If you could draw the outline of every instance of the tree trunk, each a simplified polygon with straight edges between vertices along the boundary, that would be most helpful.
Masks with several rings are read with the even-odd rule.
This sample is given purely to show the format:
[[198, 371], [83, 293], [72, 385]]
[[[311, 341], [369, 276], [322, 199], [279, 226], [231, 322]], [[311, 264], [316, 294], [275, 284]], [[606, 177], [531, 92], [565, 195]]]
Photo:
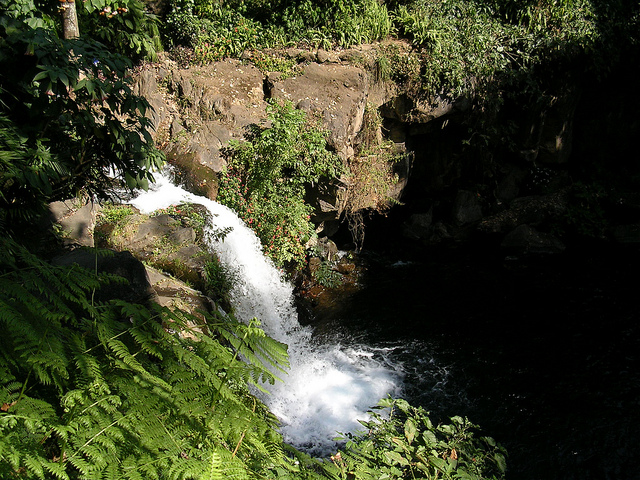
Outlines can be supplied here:
[[63, 35], [65, 39], [73, 39], [79, 37], [79, 29], [76, 9], [75, 0], [60, 0], [60, 5], [62, 10], [63, 22]]

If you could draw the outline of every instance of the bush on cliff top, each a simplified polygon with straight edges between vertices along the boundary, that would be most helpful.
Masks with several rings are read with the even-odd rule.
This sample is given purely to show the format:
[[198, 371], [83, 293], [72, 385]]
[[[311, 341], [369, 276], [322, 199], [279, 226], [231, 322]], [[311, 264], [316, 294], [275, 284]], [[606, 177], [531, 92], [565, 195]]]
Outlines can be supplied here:
[[393, 37], [407, 39], [419, 52], [422, 65], [420, 82], [426, 92], [459, 95], [477, 88], [477, 82], [497, 76], [525, 77], [530, 84], [536, 82], [537, 69], [555, 61], [577, 61], [588, 68], [606, 69], [612, 58], [623, 53], [626, 45], [638, 45], [640, 26], [640, 6], [620, 0], [593, 1], [589, 0], [547, 0], [539, 2], [523, 2], [512, 0], [420, 0], [398, 1], [360, 0], [307, 0], [302, 2], [262, 1], [171, 0], [171, 11], [165, 21], [167, 41], [172, 44], [181, 43], [194, 48], [197, 62], [217, 60], [227, 57], [238, 57], [247, 50], [298, 45], [316, 48], [343, 48]]

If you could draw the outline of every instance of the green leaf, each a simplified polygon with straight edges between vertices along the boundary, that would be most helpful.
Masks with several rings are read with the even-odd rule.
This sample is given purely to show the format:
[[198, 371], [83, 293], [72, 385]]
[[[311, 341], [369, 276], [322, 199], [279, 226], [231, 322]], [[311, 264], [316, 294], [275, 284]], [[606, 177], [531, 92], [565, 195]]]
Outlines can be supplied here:
[[409, 462], [401, 455], [397, 452], [393, 451], [388, 451], [384, 452], [384, 454], [387, 458], [388, 461], [392, 463], [397, 463], [403, 466], [405, 466], [409, 465]]
[[138, 186], [144, 190], [147, 191], [149, 188], [149, 182], [147, 178], [141, 178], [138, 182]]
[[434, 432], [430, 430], [426, 430], [422, 432], [422, 434], [423, 438], [427, 446], [433, 446], [437, 444], [438, 442], [437, 438]]
[[408, 418], [405, 423], [404, 428], [405, 437], [410, 445], [413, 441], [417, 432], [417, 426], [415, 420], [412, 418]]
[[132, 189], [137, 187], [138, 183], [136, 179], [129, 172], [125, 172], [125, 181], [128, 187]]
[[69, 79], [66, 74], [60, 72], [59, 79], [68, 89], [69, 85]]
[[48, 77], [49, 76], [47, 71], [41, 71], [33, 78], [33, 82], [37, 82], [37, 81]]

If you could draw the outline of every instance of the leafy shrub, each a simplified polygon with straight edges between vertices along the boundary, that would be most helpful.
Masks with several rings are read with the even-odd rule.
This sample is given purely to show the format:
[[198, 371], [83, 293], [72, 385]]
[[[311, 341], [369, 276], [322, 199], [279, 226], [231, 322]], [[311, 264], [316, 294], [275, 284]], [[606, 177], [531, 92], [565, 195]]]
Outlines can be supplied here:
[[0, 14], [0, 29], [3, 33], [3, 53], [0, 57], [0, 68], [4, 91], [0, 91], [0, 110], [11, 137], [20, 139], [19, 151], [30, 154], [20, 155], [22, 167], [38, 175], [29, 175], [3, 192], [8, 206], [25, 197], [22, 190], [30, 184], [49, 201], [67, 198], [81, 192], [100, 195], [113, 186], [112, 173], [131, 187], [146, 187], [154, 169], [163, 165], [164, 157], [156, 148], [149, 132], [150, 121], [145, 115], [150, 106], [147, 100], [133, 93], [130, 75], [131, 62], [122, 56], [110, 53], [100, 43], [79, 39], [67, 41], [59, 39], [52, 30], [31, 27], [42, 23], [37, 10], [14, 16]]
[[301, 2], [276, 1], [267, 3], [258, 1], [248, 2], [228, 2], [220, 3], [209, 0], [173, 0], [171, 12], [166, 19], [167, 27], [166, 35], [175, 46], [179, 44], [194, 47], [197, 63], [206, 63], [228, 57], [239, 57], [245, 50], [292, 45], [302, 43], [330, 48], [334, 45], [345, 47], [378, 40], [386, 37], [392, 29], [391, 18], [385, 5], [377, 0], [355, 0], [348, 2], [331, 1], [323, 2], [308, 0]]
[[347, 3], [345, 7], [335, 19], [332, 30], [334, 31], [333, 36], [337, 44], [344, 48], [365, 43], [369, 43], [386, 38], [391, 33], [392, 27], [392, 21], [386, 6], [377, 0], [363, 0], [351, 4]]
[[332, 262], [326, 260], [321, 262], [317, 269], [313, 274], [314, 279], [322, 286], [328, 288], [337, 288], [343, 284], [343, 278], [341, 274], [333, 269], [333, 262]]
[[[400, 479], [503, 479], [506, 471], [505, 450], [490, 437], [478, 437], [475, 426], [465, 418], [453, 417], [450, 424], [434, 425], [424, 410], [410, 405], [402, 399], [394, 400], [389, 398], [381, 400], [375, 410], [371, 412], [372, 420], [362, 422], [366, 429], [363, 433], [347, 436], [348, 441], [344, 450], [331, 457], [332, 462], [325, 465], [325, 470], [330, 478], [343, 480], [350, 479], [358, 480], [387, 478]], [[379, 413], [381, 409], [386, 409], [386, 415]]]
[[435, 93], [442, 91], [455, 97], [473, 90], [472, 80], [485, 77], [503, 69], [517, 56], [508, 50], [509, 29], [476, 7], [473, 2], [454, 1], [450, 2], [438, 2], [424, 1], [410, 7], [400, 6], [395, 13], [394, 19], [400, 33], [406, 36], [423, 49], [422, 81], [424, 90]]
[[304, 200], [306, 187], [319, 181], [321, 177], [334, 178], [340, 174], [342, 165], [337, 156], [327, 150], [324, 132], [317, 127], [308, 123], [304, 112], [295, 109], [289, 101], [283, 104], [271, 103], [268, 109], [268, 127], [255, 126], [245, 142], [233, 143], [228, 153], [228, 163], [221, 179], [218, 200], [236, 211], [241, 218], [256, 232], [265, 248], [265, 253], [273, 259], [276, 265], [282, 266], [288, 263], [301, 264], [305, 257], [305, 245], [315, 233], [313, 225], [310, 221], [311, 208]]
[[78, 17], [81, 36], [85, 32], [93, 38], [107, 46], [110, 51], [120, 53], [132, 59], [141, 59], [154, 60], [157, 54], [162, 48], [160, 40], [158, 19], [145, 11], [145, 4], [139, 0], [88, 0], [79, 3]]
[[227, 8], [194, 2], [190, 0], [178, 0], [173, 2], [172, 9], [166, 20], [166, 34], [174, 45], [184, 45], [194, 48], [194, 63], [204, 64], [230, 57], [239, 57], [245, 50], [255, 48], [260, 45], [259, 39], [263, 34], [261, 24], [244, 17], [237, 11]]
[[11, 228], [14, 223], [32, 220], [39, 214], [44, 213], [46, 200], [52, 194], [53, 186], [60, 179], [60, 166], [40, 140], [31, 145], [27, 141], [8, 118], [0, 113], [0, 231]]

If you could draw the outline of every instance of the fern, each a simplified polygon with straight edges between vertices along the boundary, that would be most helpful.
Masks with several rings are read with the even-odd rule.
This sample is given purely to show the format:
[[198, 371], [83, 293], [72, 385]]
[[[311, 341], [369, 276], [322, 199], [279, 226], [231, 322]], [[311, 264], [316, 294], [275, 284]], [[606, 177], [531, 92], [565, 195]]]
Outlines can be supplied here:
[[[255, 322], [245, 325], [222, 315], [206, 316], [204, 321], [179, 311], [130, 304], [117, 300], [95, 304], [90, 301], [93, 291], [114, 278], [73, 267], [57, 267], [44, 262], [10, 240], [0, 240], [0, 327], [4, 332], [0, 344], [0, 478], [51, 479], [177, 479], [254, 478], [268, 475], [276, 467], [288, 472], [292, 467], [277, 429], [277, 421], [250, 389], [276, 380], [275, 372], [287, 368], [286, 346], [268, 338]], [[181, 332], [195, 324], [188, 339]]]

